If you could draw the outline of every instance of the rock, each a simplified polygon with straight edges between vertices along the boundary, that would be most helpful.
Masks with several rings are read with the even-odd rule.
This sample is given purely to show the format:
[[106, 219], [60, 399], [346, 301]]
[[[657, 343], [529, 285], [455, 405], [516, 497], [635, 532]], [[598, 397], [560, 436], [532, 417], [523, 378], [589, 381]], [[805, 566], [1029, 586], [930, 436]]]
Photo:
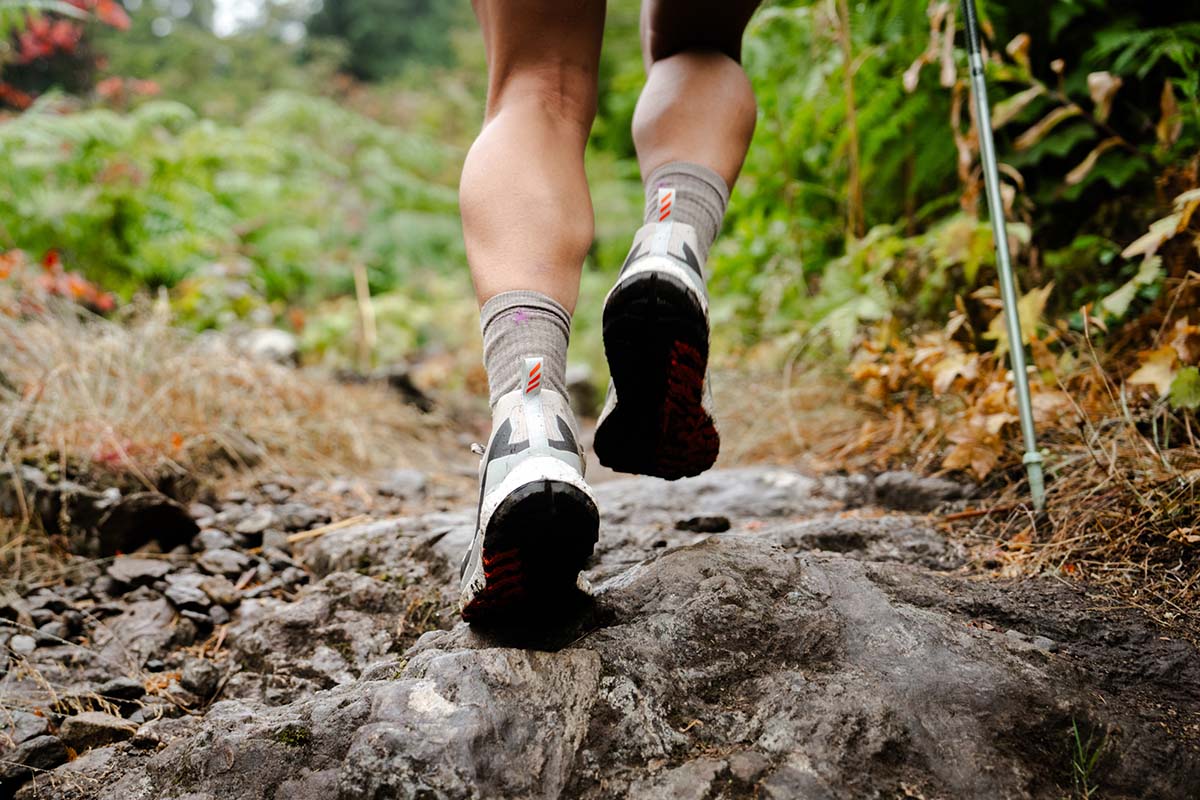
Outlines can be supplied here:
[[209, 616], [212, 624], [217, 625], [223, 625], [229, 623], [231, 619], [230, 613], [223, 607], [218, 604], [209, 609]]
[[726, 517], [717, 515], [691, 517], [677, 521], [675, 525], [676, 530], [688, 531], [700, 533], [722, 533], [729, 530], [731, 526], [730, 520]]
[[175, 627], [170, 643], [171, 647], [182, 648], [190, 647], [200, 635], [200, 627], [194, 621], [183, 615], [195, 613], [189, 611], [187, 612], [181, 612], [180, 617], [176, 620]]
[[204, 699], [211, 696], [216, 689], [221, 677], [220, 671], [212, 662], [197, 658], [190, 658], [185, 662], [180, 679], [180, 683], [183, 688]]
[[41, 589], [25, 597], [24, 599], [29, 608], [43, 610], [52, 614], [60, 614], [70, 609], [70, 603], [59, 594], [48, 589]]
[[213, 528], [207, 528], [200, 531], [193, 540], [193, 550], [200, 551], [214, 550], [233, 547], [233, 539], [229, 534], [221, 530]]
[[832, 518], [824, 517], [792, 523], [774, 523], [759, 529], [761, 534], [773, 539], [789, 549], [816, 550], [840, 553], [867, 560], [918, 564], [934, 569], [952, 569], [961, 565], [964, 559], [960, 547], [949, 542], [927, 521], [892, 515], [873, 518], [856, 517]]
[[211, 574], [235, 578], [239, 576], [251, 566], [251, 559], [243, 553], [231, 549], [223, 548], [204, 552], [196, 559], [200, 567]]
[[68, 747], [80, 752], [131, 738], [138, 727], [123, 718], [102, 712], [84, 712], [64, 719], [59, 729], [59, 736]]
[[307, 530], [330, 521], [330, 515], [326, 512], [304, 503], [296, 502], [289, 502], [277, 506], [275, 510], [276, 522], [286, 531], [292, 532]]
[[1058, 646], [1054, 640], [1044, 636], [1034, 636], [1032, 642], [1033, 646], [1040, 650], [1047, 652], [1057, 652]]
[[30, 655], [37, 648], [37, 643], [34, 637], [24, 634], [13, 635], [9, 642], [9, 648], [18, 655], [23, 656]]
[[262, 328], [250, 330], [237, 336], [234, 344], [238, 350], [254, 358], [286, 366], [295, 366], [299, 360], [299, 344], [295, 336], [287, 331], [275, 328]]
[[261, 506], [248, 516], [241, 520], [235, 527], [235, 532], [245, 535], [259, 534], [276, 524], [276, 516], [270, 507]]
[[205, 576], [199, 583], [199, 587], [212, 602], [222, 606], [231, 607], [236, 606], [242, 598], [239, 591], [234, 584], [222, 575]]
[[198, 527], [182, 505], [161, 494], [150, 492], [127, 495], [112, 506], [97, 523], [97, 540], [94, 549], [97, 556], [109, 556], [121, 552], [131, 552], [152, 539], [158, 543], [165, 552], [179, 545], [188, 543], [198, 532]]
[[5, 710], [0, 712], [0, 751], [7, 744], [18, 745], [29, 740], [49, 733], [49, 722], [45, 717], [19, 710]]
[[396, 469], [388, 472], [378, 485], [377, 490], [381, 495], [407, 500], [414, 500], [424, 496], [428, 486], [428, 478], [425, 473], [411, 469]]
[[944, 478], [926, 477], [905, 471], [893, 471], [878, 474], [872, 482], [872, 502], [888, 509], [912, 511], [931, 511], [943, 503], [970, 497], [974, 491], [973, 487]]
[[285, 569], [290, 566], [296, 566], [289, 554], [290, 548], [286, 535], [278, 531], [268, 531], [264, 536], [263, 548], [260, 555], [274, 569]]
[[168, 560], [136, 557], [130, 556], [119, 556], [112, 561], [106, 571], [109, 577], [123, 585], [133, 587], [149, 585], [166, 576], [172, 569], [172, 565]]
[[101, 598], [109, 598], [117, 596], [126, 588], [125, 584], [118, 581], [107, 575], [101, 575], [94, 580], [91, 585], [91, 590], [93, 594]]
[[128, 677], [117, 677], [97, 686], [95, 690], [96, 694], [106, 699], [118, 701], [136, 701], [145, 695], [145, 685], [139, 680]]
[[576, 415], [583, 417], [596, 417], [601, 408], [601, 397], [599, 388], [596, 384], [591, 367], [586, 364], [570, 364], [566, 370], [565, 379], [569, 402]]
[[729, 772], [734, 779], [744, 784], [753, 785], [757, 780], [771, 765], [769, 759], [760, 753], [750, 750], [745, 750], [731, 755], [727, 760]]
[[[863, 476], [814, 479], [786, 470], [754, 467], [671, 483], [643, 478], [597, 485], [605, 515], [603, 536], [583, 578], [594, 587], [591, 601], [540, 606], [533, 626], [478, 631], [456, 621], [457, 567], [473, 525], [474, 509], [394, 518], [327, 533], [299, 550], [318, 582], [296, 590], [290, 581], [304, 573], [262, 553], [276, 575], [244, 592], [234, 620], [215, 600], [207, 615], [185, 609], [166, 629], [226, 623], [219, 667], [178, 651], [179, 640], [155, 650], [145, 664], [157, 693], [138, 700], [136, 743], [97, 748], [39, 781], [37, 800], [204, 800], [558, 797], [604, 800], [626, 797], [781, 798], [991, 797], [1030, 800], [1070, 796], [1074, 730], [1109, 741], [1095, 776], [1104, 796], [1191, 799], [1200, 780], [1200, 759], [1189, 728], [1200, 715], [1200, 652], [1192, 642], [1159, 630], [1137, 611], [1099, 610], [1085, 591], [1051, 579], [1003, 581], [972, 574], [955, 546], [925, 518], [878, 510], [844, 512], [874, 490]], [[128, 661], [104, 643], [98, 657], [79, 648], [44, 648], [31, 658], [57, 686], [96, 685]], [[676, 520], [721, 515], [738, 534], [709, 536], [675, 528]], [[164, 577], [164, 591], [188, 571]], [[127, 623], [126, 611], [101, 627]]]
[[180, 611], [180, 617], [187, 620], [193, 624], [196, 632], [194, 638], [198, 639], [202, 636], [206, 636], [211, 630], [213, 623], [213, 618], [209, 613], [198, 611], [191, 609], [185, 609]]
[[393, 390], [399, 394], [403, 401], [414, 406], [422, 412], [429, 413], [434, 409], [435, 403], [413, 380], [411, 374], [407, 368], [401, 365], [397, 365], [381, 371], [375, 376], [381, 379]]
[[204, 518], [213, 516], [216, 513], [212, 506], [202, 502], [193, 502], [187, 506], [188, 514], [198, 521]]
[[52, 645], [59, 644], [65, 641], [69, 635], [69, 631], [66, 625], [58, 621], [51, 621], [39, 626], [38, 631], [37, 640], [39, 644], [48, 645]]
[[303, 588], [294, 603], [268, 598], [243, 600], [239, 618], [230, 629], [228, 643], [243, 669], [272, 676], [292, 676], [327, 686], [352, 681], [361, 670], [386, 656], [393, 646], [397, 618], [405, 613], [412, 599], [401, 587], [352, 573], [335, 573], [317, 584]]
[[267, 482], [259, 485], [259, 491], [269, 500], [274, 504], [282, 504], [287, 502], [292, 494], [292, 490], [273, 482]]
[[651, 777], [640, 780], [633, 785], [631, 796], [653, 800], [704, 800], [708, 797], [719, 774], [727, 769], [726, 762], [703, 758], [687, 762], [680, 766]]
[[212, 599], [198, 586], [198, 580], [194, 582], [186, 582], [178, 581], [171, 584], [164, 593], [165, 597], [178, 609], [205, 613], [212, 604]]
[[175, 614], [169, 602], [163, 598], [143, 600], [131, 604], [124, 613], [98, 627], [94, 634], [95, 643], [101, 647], [101, 657], [108, 663], [114, 665], [125, 665], [136, 671], [154, 655], [161, 652], [171, 640], [174, 633], [174, 622]]
[[69, 756], [63, 743], [57, 736], [41, 735], [30, 739], [20, 744], [12, 750], [4, 753], [0, 760], [0, 797], [10, 793], [35, 774], [51, 769], [66, 762]]

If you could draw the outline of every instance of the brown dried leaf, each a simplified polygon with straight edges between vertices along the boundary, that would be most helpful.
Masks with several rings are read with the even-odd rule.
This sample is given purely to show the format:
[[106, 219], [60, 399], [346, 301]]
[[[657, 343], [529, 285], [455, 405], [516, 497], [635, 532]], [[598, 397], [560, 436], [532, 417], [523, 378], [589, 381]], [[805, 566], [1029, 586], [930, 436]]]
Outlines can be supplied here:
[[958, 352], [947, 356], [935, 364], [932, 370], [933, 376], [932, 386], [935, 394], [941, 395], [950, 389], [956, 378], [962, 377], [965, 381], [973, 381], [978, 375], [978, 354], [972, 353]]
[[1178, 140], [1183, 130], [1183, 119], [1176, 99], [1171, 81], [1169, 79], [1164, 82], [1160, 100], [1160, 119], [1156, 126], [1156, 133], [1159, 143], [1166, 147], [1173, 146]]
[[966, 436], [959, 440], [942, 461], [942, 467], [948, 469], [971, 470], [979, 480], [983, 480], [995, 467], [999, 459], [999, 452], [995, 446], [973, 436]]
[[1094, 105], [1093, 114], [1098, 121], [1104, 122], [1108, 119], [1116, 93], [1123, 84], [1123, 79], [1106, 71], [1090, 73], [1087, 77], [1087, 82], [1089, 93]]
[[1028, 33], [1020, 33], [1011, 40], [1006, 46], [1006, 51], [1010, 57], [1019, 64], [1027, 69], [1030, 65], [1028, 53], [1032, 39]]
[[920, 71], [929, 61], [927, 53], [921, 53], [904, 72], [902, 78], [902, 83], [905, 91], [911, 94], [918, 88]]
[[1149, 231], [1125, 248], [1120, 255], [1124, 258], [1130, 259], [1140, 255], [1145, 257], [1154, 255], [1163, 242], [1173, 237], [1178, 231], [1182, 217], [1182, 213], [1175, 213], [1156, 221], [1150, 225]]
[[1171, 384], [1177, 371], [1178, 354], [1173, 347], [1168, 345], [1154, 350], [1139, 352], [1139, 359], [1143, 360], [1142, 366], [1127, 378], [1127, 383], [1132, 384], [1153, 385], [1161, 398], [1169, 393]]
[[1099, 144], [1086, 156], [1084, 160], [1067, 174], [1065, 181], [1067, 185], [1075, 185], [1081, 182], [1093, 169], [1103, 153], [1123, 142], [1121, 137], [1114, 136], [1104, 140]]
[[1082, 110], [1075, 104], [1061, 106], [1053, 110], [1019, 136], [1014, 143], [1017, 150], [1027, 150], [1039, 141], [1055, 127], [1065, 120], [1082, 114]]
[[940, 84], [944, 89], [954, 86], [957, 80], [957, 69], [954, 59], [954, 35], [956, 27], [955, 7], [951, 6], [947, 15], [944, 32], [941, 43], [942, 47], [940, 60], [941, 66], [939, 77]]
[[1044, 94], [1044, 87], [1039, 84], [1018, 93], [996, 104], [993, 109], [992, 116], [992, 127], [997, 130], [1010, 122], [1033, 101]]
[[1176, 323], [1172, 331], [1170, 345], [1176, 352], [1181, 362], [1186, 365], [1200, 365], [1200, 325], [1191, 324], [1186, 317], [1181, 317]]

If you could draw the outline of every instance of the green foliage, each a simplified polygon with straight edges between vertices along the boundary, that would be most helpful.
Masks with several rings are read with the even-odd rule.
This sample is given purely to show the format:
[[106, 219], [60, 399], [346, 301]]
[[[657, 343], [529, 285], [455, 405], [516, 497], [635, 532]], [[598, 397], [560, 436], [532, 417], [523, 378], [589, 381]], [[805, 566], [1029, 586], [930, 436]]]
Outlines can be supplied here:
[[398, 75], [412, 64], [444, 65], [452, 62], [449, 31], [454, 22], [463, 20], [466, 5], [445, 0], [323, 0], [320, 10], [307, 22], [310, 36], [336, 39], [345, 45], [342, 67], [361, 80], [377, 80]]
[[1195, 411], [1200, 409], [1200, 370], [1196, 367], [1192, 366], [1181, 369], [1171, 383], [1169, 396], [1171, 408]]
[[[176, 21], [168, 35], [159, 37], [152, 27], [157, 18], [148, 4], [132, 17], [131, 29], [123, 32], [103, 30], [96, 32], [96, 45], [106, 53], [105, 76], [153, 81], [159, 88], [161, 95], [186, 105], [202, 116], [230, 122], [241, 118], [272, 91], [311, 91], [312, 86], [329, 86], [344, 53], [334, 41], [302, 50], [299, 45], [286, 45], [260, 28], [243, 31], [222, 39], [192, 20]], [[308, 58], [300, 64], [302, 51]]]
[[[269, 96], [241, 125], [231, 126], [200, 118], [183, 104], [154, 100], [124, 115], [101, 109], [64, 115], [45, 102], [0, 128], [0, 166], [13, 190], [0, 197], [0, 245], [40, 253], [55, 249], [92, 278], [127, 295], [141, 287], [174, 286], [185, 280], [228, 286], [235, 295], [292, 302], [351, 291], [353, 264], [366, 265], [376, 290], [389, 289], [420, 271], [458, 269], [464, 261], [453, 186], [460, 154], [437, 141], [379, 124], [320, 99], [286, 93]], [[198, 300], [188, 306], [203, 324], [217, 324]]]

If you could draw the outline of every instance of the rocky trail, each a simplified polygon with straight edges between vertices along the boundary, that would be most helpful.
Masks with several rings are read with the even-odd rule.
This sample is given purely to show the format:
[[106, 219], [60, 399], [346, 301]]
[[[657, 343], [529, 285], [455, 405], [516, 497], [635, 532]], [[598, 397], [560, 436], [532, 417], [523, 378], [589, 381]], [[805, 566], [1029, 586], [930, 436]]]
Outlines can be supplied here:
[[[1195, 798], [1200, 790], [1200, 652], [1133, 611], [1097, 611], [1080, 588], [1052, 579], [1001, 580], [973, 575], [928, 511], [963, 507], [961, 486], [902, 474], [816, 478], [774, 467], [723, 470], [675, 483], [633, 477], [599, 484], [603, 535], [586, 575], [593, 595], [572, 608], [550, 608], [526, 630], [474, 632], [454, 616], [458, 561], [471, 536], [472, 510], [446, 498], [420, 474], [400, 473], [384, 484], [263, 484], [252, 492], [138, 514], [128, 498], [93, 498], [93, 527], [134, 554], [88, 560], [55, 584], [0, 601], [0, 797], [55, 800], [266, 800], [400, 798], [1067, 798]], [[39, 476], [25, 472], [23, 499], [53, 516], [71, 505]]]

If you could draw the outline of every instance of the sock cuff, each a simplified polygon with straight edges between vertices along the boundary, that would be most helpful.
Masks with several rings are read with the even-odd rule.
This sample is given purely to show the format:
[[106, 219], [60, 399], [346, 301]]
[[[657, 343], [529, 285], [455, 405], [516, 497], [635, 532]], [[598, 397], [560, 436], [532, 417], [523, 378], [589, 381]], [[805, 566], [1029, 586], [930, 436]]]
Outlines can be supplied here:
[[709, 185], [719, 196], [723, 205], [727, 205], [730, 198], [730, 190], [723, 178], [714, 171], [702, 165], [691, 162], [679, 161], [674, 161], [662, 165], [652, 171], [645, 181], [646, 193], [655, 192], [663, 185], [669, 185], [675, 182], [671, 178], [683, 177], [701, 181]]
[[482, 333], [486, 337], [489, 325], [504, 314], [515, 309], [521, 309], [542, 311], [551, 316], [561, 323], [565, 331], [569, 332], [571, 321], [571, 313], [563, 306], [548, 295], [532, 290], [512, 290], [495, 295], [483, 304], [480, 312]]

